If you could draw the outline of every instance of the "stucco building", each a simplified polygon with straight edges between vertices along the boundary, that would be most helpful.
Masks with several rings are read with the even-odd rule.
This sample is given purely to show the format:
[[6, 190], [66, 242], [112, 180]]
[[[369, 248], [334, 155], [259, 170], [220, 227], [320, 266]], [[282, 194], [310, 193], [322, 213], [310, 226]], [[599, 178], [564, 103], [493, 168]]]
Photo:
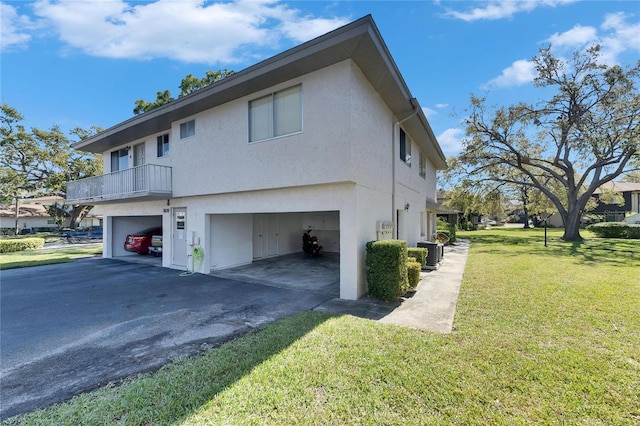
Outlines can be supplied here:
[[300, 252], [302, 231], [311, 227], [326, 250], [340, 255], [340, 297], [354, 300], [366, 293], [364, 261], [366, 242], [381, 238], [406, 239], [411, 247], [435, 233], [436, 191], [436, 171], [446, 169], [445, 158], [418, 101], [412, 96], [370, 15], [259, 63], [192, 94], [124, 122], [75, 145], [76, 149], [103, 154], [105, 175], [68, 184], [68, 202], [99, 204], [104, 217], [104, 257], [124, 256], [123, 244], [126, 234], [151, 226], [162, 226], [164, 235], [163, 266], [178, 269], [192, 268], [190, 256], [195, 246], [204, 249], [204, 260], [197, 271], [202, 273], [252, 262], [257, 259]]

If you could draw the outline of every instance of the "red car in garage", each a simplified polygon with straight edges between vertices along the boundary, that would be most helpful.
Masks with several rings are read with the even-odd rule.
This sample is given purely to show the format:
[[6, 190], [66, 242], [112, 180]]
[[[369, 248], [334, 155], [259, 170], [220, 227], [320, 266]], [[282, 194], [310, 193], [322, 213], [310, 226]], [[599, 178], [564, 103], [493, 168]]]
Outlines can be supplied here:
[[149, 253], [149, 248], [151, 245], [153, 235], [154, 236], [162, 235], [162, 227], [155, 227], [153, 228], [149, 228], [134, 234], [130, 234], [126, 237], [124, 245], [124, 249], [130, 252], [134, 252], [145, 255]]

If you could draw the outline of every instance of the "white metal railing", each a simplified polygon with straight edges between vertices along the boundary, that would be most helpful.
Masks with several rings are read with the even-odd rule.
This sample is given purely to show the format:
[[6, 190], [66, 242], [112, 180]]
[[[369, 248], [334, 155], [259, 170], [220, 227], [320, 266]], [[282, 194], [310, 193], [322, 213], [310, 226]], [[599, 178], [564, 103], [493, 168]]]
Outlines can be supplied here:
[[104, 175], [87, 178], [67, 183], [66, 202], [95, 202], [154, 195], [161, 196], [171, 195], [172, 191], [171, 180], [172, 182], [171, 167], [147, 164], [120, 171], [112, 172]]

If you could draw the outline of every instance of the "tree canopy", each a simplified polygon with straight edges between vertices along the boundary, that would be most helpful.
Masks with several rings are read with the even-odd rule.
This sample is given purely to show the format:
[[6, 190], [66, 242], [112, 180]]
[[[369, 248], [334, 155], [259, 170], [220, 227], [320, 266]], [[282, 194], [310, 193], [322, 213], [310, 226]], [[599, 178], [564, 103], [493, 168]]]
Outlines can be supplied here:
[[490, 182], [524, 188], [533, 188], [546, 196], [560, 214], [565, 227], [564, 240], [581, 240], [579, 229], [581, 215], [595, 190], [626, 172], [637, 170], [640, 145], [640, 94], [637, 88], [640, 72], [640, 61], [632, 67], [610, 66], [599, 63], [599, 45], [582, 51], [575, 52], [569, 60], [556, 59], [549, 47], [541, 49], [533, 59], [537, 73], [534, 84], [543, 93], [552, 93], [549, 97], [534, 105], [522, 103], [494, 108], [487, 106], [486, 99], [472, 95], [468, 118], [464, 119], [467, 137], [463, 142], [463, 148], [457, 159], [458, 171], [477, 182]]
[[[0, 118], [0, 196], [5, 199], [25, 198], [48, 195], [56, 195], [64, 197], [66, 193], [66, 182], [102, 174], [102, 158], [93, 154], [80, 152], [72, 148], [70, 140], [57, 125], [48, 130], [34, 128], [27, 130], [21, 123], [25, 118], [14, 108], [2, 103]], [[73, 206], [70, 212], [73, 227], [87, 214], [91, 206]], [[69, 134], [80, 141], [102, 130], [94, 126], [89, 129], [75, 128]]]
[[[203, 78], [198, 78], [190, 74], [183, 78], [179, 87], [180, 91], [178, 98], [188, 95], [225, 78], [235, 73], [234, 71], [224, 69], [216, 71], [208, 70]], [[174, 101], [175, 99], [169, 90], [157, 91], [156, 100], [152, 102], [139, 99], [135, 101], [135, 107], [133, 111], [135, 115], [138, 115], [147, 112]]]

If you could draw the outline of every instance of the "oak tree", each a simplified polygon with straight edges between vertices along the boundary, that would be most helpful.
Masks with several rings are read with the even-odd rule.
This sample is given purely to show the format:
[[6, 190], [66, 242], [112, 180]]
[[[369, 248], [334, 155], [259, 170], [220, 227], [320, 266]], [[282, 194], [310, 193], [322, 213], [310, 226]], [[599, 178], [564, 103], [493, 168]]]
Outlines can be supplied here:
[[[28, 131], [22, 123], [24, 117], [14, 108], [2, 103], [0, 117], [0, 194], [2, 198], [19, 199], [51, 195], [66, 196], [66, 182], [102, 174], [102, 158], [93, 154], [80, 152], [72, 148], [72, 142], [57, 125], [48, 130], [33, 128]], [[66, 210], [71, 222], [71, 227], [76, 227], [93, 206], [74, 205]], [[96, 126], [89, 129], [75, 128], [69, 133], [79, 141], [101, 131]]]
[[582, 51], [575, 52], [570, 60], [562, 60], [552, 54], [550, 47], [541, 49], [533, 59], [537, 73], [533, 84], [549, 97], [534, 105], [524, 103], [494, 108], [489, 107], [484, 98], [472, 96], [468, 116], [465, 120], [467, 139], [463, 141], [463, 149], [457, 160], [475, 180], [496, 182], [537, 189], [551, 201], [562, 218], [564, 225], [564, 239], [568, 241], [580, 240], [580, 218], [593, 193], [605, 183], [637, 168], [640, 143], [640, 94], [637, 87], [640, 75], [640, 61], [633, 66], [604, 65], [599, 60], [599, 46], [594, 46]]

